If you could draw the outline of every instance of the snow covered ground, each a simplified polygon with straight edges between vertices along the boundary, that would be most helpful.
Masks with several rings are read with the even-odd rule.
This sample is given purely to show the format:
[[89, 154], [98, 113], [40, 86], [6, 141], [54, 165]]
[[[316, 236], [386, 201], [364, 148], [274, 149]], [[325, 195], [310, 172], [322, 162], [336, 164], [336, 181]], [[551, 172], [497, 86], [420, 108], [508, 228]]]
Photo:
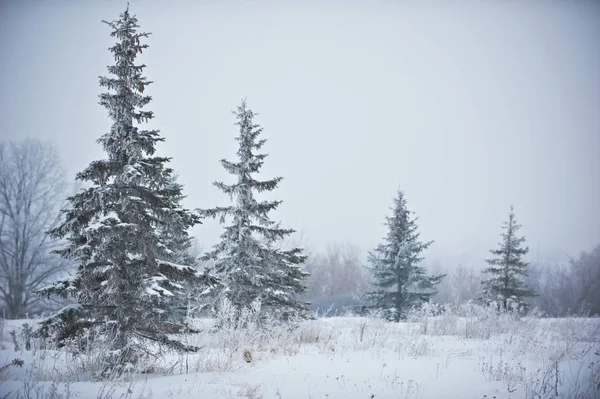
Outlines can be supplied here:
[[[410, 323], [389, 323], [378, 318], [348, 317], [325, 318], [305, 322], [296, 330], [275, 329], [268, 335], [262, 335], [253, 330], [229, 330], [215, 334], [207, 333], [181, 338], [204, 346], [198, 354], [186, 355], [166, 353], [146, 364], [147, 373], [111, 382], [90, 381], [98, 361], [97, 352], [74, 357], [64, 352], [40, 349], [33, 340], [31, 350], [15, 350], [10, 331], [15, 330], [17, 341], [24, 346], [19, 327], [27, 320], [6, 321], [2, 337], [0, 367], [17, 358], [24, 360], [23, 367], [10, 367], [1, 373], [0, 398], [79, 398], [132, 398], [323, 398], [334, 399], [365, 398], [549, 398], [558, 396], [564, 398], [600, 398], [600, 318], [545, 319], [529, 318], [518, 320], [508, 316], [472, 315], [468, 317], [447, 314], [440, 316], [423, 316]], [[211, 320], [195, 320], [208, 331]]]

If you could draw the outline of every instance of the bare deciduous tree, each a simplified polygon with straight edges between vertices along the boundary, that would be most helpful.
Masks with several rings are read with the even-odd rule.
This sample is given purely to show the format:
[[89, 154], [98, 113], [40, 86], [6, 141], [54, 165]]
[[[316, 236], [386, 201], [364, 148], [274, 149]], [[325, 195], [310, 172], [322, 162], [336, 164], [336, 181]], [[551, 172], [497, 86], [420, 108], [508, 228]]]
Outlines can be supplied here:
[[64, 174], [57, 151], [50, 143], [30, 139], [6, 144], [0, 143], [0, 299], [8, 318], [21, 317], [28, 312], [39, 311], [42, 299], [34, 292], [41, 288], [59, 271], [64, 267], [64, 262], [50, 251], [58, 244], [45, 233], [57, 223], [65, 191], [65, 183]]
[[600, 245], [598, 245], [589, 252], [582, 252], [578, 259], [571, 258], [568, 264], [545, 262], [534, 263], [529, 274], [528, 281], [540, 295], [531, 299], [531, 305], [536, 307], [549, 316], [582, 315], [600, 315]]
[[434, 297], [435, 302], [446, 304], [459, 305], [475, 298], [480, 286], [481, 278], [480, 273], [476, 273], [473, 268], [460, 265], [456, 267], [449, 267], [443, 268], [439, 260], [434, 260], [430, 268], [430, 273], [435, 274], [447, 274], [447, 277], [439, 284], [438, 292]]
[[576, 305], [578, 310], [589, 313], [592, 315], [600, 315], [600, 245], [598, 245], [590, 252], [583, 252], [578, 260], [571, 260], [571, 268], [573, 276], [573, 280], [576, 284], [577, 301]]
[[362, 266], [363, 256], [361, 249], [357, 246], [348, 242], [343, 243], [332, 243], [328, 244], [324, 255], [309, 256], [309, 262], [307, 262], [307, 270], [311, 275], [308, 280], [309, 294], [316, 296], [332, 297], [344, 295], [350, 295], [364, 292], [370, 288], [369, 283], [369, 277], [365, 270]]
[[540, 295], [529, 300], [531, 308], [537, 308], [549, 316], [562, 316], [574, 313], [575, 311], [577, 299], [575, 290], [576, 286], [573, 281], [572, 271], [569, 266], [547, 261], [543, 262], [538, 261], [531, 264], [527, 281]]
[[481, 282], [481, 276], [475, 272], [472, 268], [468, 268], [464, 266], [460, 265], [453, 271], [451, 278], [451, 284], [452, 302], [455, 304], [461, 304], [475, 298]]

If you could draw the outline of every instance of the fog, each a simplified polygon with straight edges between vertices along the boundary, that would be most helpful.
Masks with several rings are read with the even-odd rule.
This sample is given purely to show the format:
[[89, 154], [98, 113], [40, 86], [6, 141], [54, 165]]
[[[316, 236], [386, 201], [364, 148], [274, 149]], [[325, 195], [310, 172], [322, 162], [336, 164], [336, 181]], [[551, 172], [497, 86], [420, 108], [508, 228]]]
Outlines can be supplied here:
[[[211, 183], [230, 179], [217, 160], [235, 157], [237, 132], [231, 112], [245, 96], [267, 138], [264, 177], [285, 177], [273, 196], [284, 201], [274, 218], [303, 233], [309, 246], [317, 248], [330, 241], [352, 241], [366, 250], [376, 245], [385, 233], [384, 218], [399, 187], [405, 191], [410, 209], [418, 215], [422, 238], [436, 240], [425, 256], [449, 263], [481, 264], [496, 241], [512, 203], [531, 250], [530, 258], [580, 253], [600, 242], [600, 2], [452, 2], [370, 2], [346, 4], [330, 2], [288, 2], [270, 5], [247, 2], [130, 1], [130, 11], [138, 17], [142, 30], [152, 32], [142, 58], [147, 78], [155, 82], [146, 91], [155, 98], [148, 107], [157, 116], [149, 126], [160, 129], [166, 140], [159, 153], [170, 156], [188, 195], [186, 204], [189, 208], [218, 206], [228, 200]], [[71, 177], [103, 154], [96, 140], [111, 126], [105, 110], [98, 103], [98, 78], [111, 62], [109, 28], [100, 21], [116, 19], [127, 3], [123, 1], [1, 1], [0, 12], [0, 141], [34, 137], [56, 142]], [[219, 224], [211, 221], [193, 229], [201, 245], [207, 248], [218, 241]]]

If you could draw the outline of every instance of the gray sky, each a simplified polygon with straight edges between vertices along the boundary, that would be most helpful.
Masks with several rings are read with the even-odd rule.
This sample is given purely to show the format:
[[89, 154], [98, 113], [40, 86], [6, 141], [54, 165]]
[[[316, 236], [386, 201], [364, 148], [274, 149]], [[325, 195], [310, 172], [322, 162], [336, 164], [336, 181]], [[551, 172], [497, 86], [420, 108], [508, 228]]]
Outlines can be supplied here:
[[[404, 188], [410, 209], [418, 214], [423, 238], [436, 240], [426, 256], [478, 265], [495, 242], [512, 203], [533, 253], [559, 250], [574, 254], [600, 243], [600, 2], [591, 2], [447, 2], [371, 2], [353, 3], [288, 1], [279, 3], [237, 2], [131, 1], [131, 12], [137, 15], [142, 29], [153, 33], [141, 61], [148, 65], [144, 74], [156, 83], [146, 91], [155, 98], [149, 107], [157, 115], [150, 127], [159, 128], [166, 139], [159, 152], [172, 157], [186, 190], [188, 207], [211, 207], [227, 200], [210, 183], [228, 178], [217, 160], [234, 157], [236, 128], [231, 112], [245, 96], [268, 140], [264, 178], [281, 175], [285, 178], [273, 197], [285, 201], [274, 217], [288, 227], [303, 231], [311, 246], [318, 247], [328, 241], [351, 240], [367, 250], [377, 244], [385, 232], [382, 223], [398, 187]], [[98, 78], [111, 62], [109, 28], [99, 21], [117, 19], [126, 1], [0, 1], [0, 140], [34, 137], [55, 141], [72, 176], [103, 153], [95, 140], [111, 126], [105, 110], [98, 104]], [[193, 230], [206, 248], [218, 241], [219, 224], [210, 222]]]

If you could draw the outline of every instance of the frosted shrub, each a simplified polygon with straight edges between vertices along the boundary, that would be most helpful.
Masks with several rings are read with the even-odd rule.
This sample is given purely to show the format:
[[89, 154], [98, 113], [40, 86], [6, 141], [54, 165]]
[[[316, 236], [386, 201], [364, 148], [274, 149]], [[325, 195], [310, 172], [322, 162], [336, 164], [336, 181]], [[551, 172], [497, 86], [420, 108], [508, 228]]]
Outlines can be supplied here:
[[407, 317], [407, 321], [419, 324], [419, 331], [421, 334], [434, 335], [453, 335], [457, 333], [457, 318], [453, 315], [451, 310], [437, 303], [432, 303], [424, 302], [421, 306], [412, 308]]
[[361, 317], [360, 321], [356, 327], [354, 334], [355, 339], [354, 348], [362, 350], [369, 349], [375, 349], [376, 351], [389, 349], [388, 345], [391, 339], [397, 335], [396, 328], [398, 324], [397, 323], [388, 321], [385, 312], [379, 309], [370, 311], [367, 317]]
[[310, 320], [301, 324], [298, 328], [297, 333], [298, 343], [303, 344], [312, 344], [321, 342], [323, 339], [327, 339], [327, 331], [323, 327], [323, 323], [319, 320]]
[[285, 322], [278, 319], [264, 310], [259, 299], [255, 299], [248, 307], [236, 308], [229, 300], [224, 298], [216, 316], [213, 332], [215, 332], [216, 346], [237, 351], [252, 347], [258, 350], [263, 350], [268, 347], [272, 349], [276, 347], [286, 352], [290, 347], [297, 347], [302, 340], [309, 341], [319, 339], [321, 332], [314, 326], [310, 328], [310, 324], [303, 324], [301, 328], [299, 320], [289, 319]]
[[218, 329], [232, 329], [236, 327], [237, 320], [238, 310], [232, 303], [229, 299], [225, 298], [221, 301], [221, 306], [219, 307], [216, 315], [215, 324]]
[[597, 322], [597, 319], [585, 318], [570, 317], [565, 319], [555, 319], [547, 320], [545, 324], [552, 331], [560, 338], [564, 339], [568, 339], [591, 343], [598, 342], [598, 337], [600, 337], [600, 323]]
[[[211, 335], [203, 337], [195, 336], [186, 338], [197, 340], [202, 337], [208, 342], [196, 342], [197, 346], [204, 347], [196, 354], [191, 354], [192, 371], [208, 372], [217, 371], [221, 372], [238, 370], [248, 363], [270, 357], [278, 353], [296, 353], [301, 341], [307, 341], [321, 340], [321, 331], [316, 325], [312, 325], [308, 322], [299, 326], [293, 321], [282, 322], [266, 312], [259, 299], [255, 299], [246, 307], [237, 308], [228, 298], [222, 298], [212, 324]], [[202, 320], [191, 320], [193, 325], [202, 325]]]
[[229, 299], [224, 298], [217, 312], [215, 323], [215, 330], [221, 338], [222, 344], [229, 348], [233, 347], [238, 348], [244, 345], [254, 345], [260, 342], [269, 331], [274, 323], [266, 315], [261, 313], [261, 303], [259, 299], [252, 301], [249, 307], [244, 307], [240, 309], [236, 308]]
[[514, 332], [523, 327], [524, 324], [520, 317], [518, 310], [514, 310], [499, 311], [491, 307], [481, 306], [470, 302], [460, 305], [457, 309], [457, 313], [462, 319], [461, 327], [462, 333], [461, 335], [467, 338], [488, 339], [493, 335], [505, 334]]
[[521, 330], [528, 330], [539, 320], [535, 317], [521, 318], [519, 309], [503, 311], [499, 311], [491, 307], [482, 306], [471, 302], [467, 302], [455, 307], [447, 306], [446, 307], [433, 303], [425, 303], [421, 306], [410, 311], [407, 318], [409, 322], [418, 323], [419, 334], [434, 335], [453, 335], [469, 339], [489, 339], [492, 335], [511, 334]]
[[13, 343], [14, 351], [18, 352], [23, 349], [29, 352], [32, 348], [33, 328], [27, 323], [25, 323], [19, 327], [18, 330], [13, 329], [10, 332], [11, 339]]

